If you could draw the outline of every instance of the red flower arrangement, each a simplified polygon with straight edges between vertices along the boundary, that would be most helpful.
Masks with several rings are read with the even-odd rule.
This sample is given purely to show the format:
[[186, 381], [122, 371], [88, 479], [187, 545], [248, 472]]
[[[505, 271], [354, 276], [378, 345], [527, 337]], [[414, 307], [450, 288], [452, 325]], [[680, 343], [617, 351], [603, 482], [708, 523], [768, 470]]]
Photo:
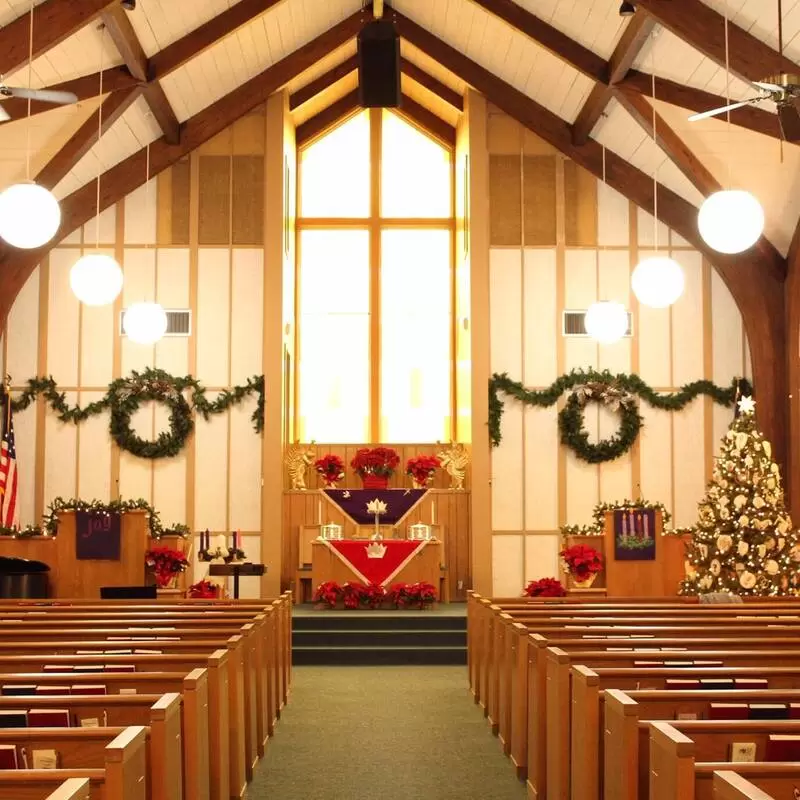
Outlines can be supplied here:
[[328, 581], [320, 584], [315, 591], [312, 599], [314, 603], [320, 604], [324, 604], [331, 608], [335, 607], [339, 599], [342, 595], [342, 587], [336, 581]]
[[423, 487], [431, 481], [436, 471], [441, 465], [440, 460], [435, 456], [422, 455], [415, 457], [409, 458], [406, 465], [406, 472], [419, 487]]
[[394, 449], [380, 446], [372, 449], [364, 448], [358, 449], [350, 464], [351, 468], [360, 476], [365, 488], [386, 488], [389, 479], [394, 473], [400, 462], [400, 458]]
[[437, 597], [436, 589], [432, 584], [425, 582], [413, 583], [415, 584], [399, 583], [392, 585], [387, 594], [387, 599], [394, 604], [396, 608], [410, 608], [416, 606], [422, 609], [430, 605], [436, 601]]
[[532, 581], [528, 584], [524, 591], [524, 596], [533, 597], [561, 597], [566, 596], [567, 592], [561, 583], [556, 578], [550, 577]]
[[204, 579], [190, 586], [187, 591], [188, 597], [196, 599], [218, 599], [220, 595], [221, 586], [208, 580]]
[[345, 466], [343, 460], [338, 456], [334, 454], [327, 454], [313, 462], [315, 470], [322, 478], [326, 484], [327, 488], [335, 488], [337, 482], [344, 478], [345, 472]]
[[162, 588], [166, 587], [174, 576], [186, 570], [189, 564], [182, 552], [165, 546], [163, 547], [153, 547], [145, 553], [145, 564], [153, 571], [158, 586]]
[[603, 558], [599, 551], [590, 546], [579, 544], [566, 548], [559, 553], [564, 560], [568, 572], [577, 581], [585, 581], [603, 569]]

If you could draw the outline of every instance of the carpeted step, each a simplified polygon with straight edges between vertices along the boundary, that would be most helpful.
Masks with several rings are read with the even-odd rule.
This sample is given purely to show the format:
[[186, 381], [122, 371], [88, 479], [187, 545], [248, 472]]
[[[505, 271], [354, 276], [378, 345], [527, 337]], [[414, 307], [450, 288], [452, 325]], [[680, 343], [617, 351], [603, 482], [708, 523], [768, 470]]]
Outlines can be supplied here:
[[413, 646], [417, 647], [454, 646], [466, 648], [466, 631], [449, 629], [412, 629], [390, 628], [385, 627], [381, 629], [331, 629], [322, 628], [293, 630], [292, 641], [294, 647], [306, 646], [311, 647], [340, 646]]
[[416, 612], [412, 611], [383, 613], [379, 611], [332, 611], [322, 610], [312, 614], [294, 615], [292, 621], [293, 630], [384, 630], [388, 629], [417, 630], [445, 630], [466, 631], [466, 616], [450, 616], [428, 612]]
[[422, 648], [413, 646], [402, 647], [374, 646], [366, 647], [345, 646], [311, 647], [293, 647], [293, 665], [326, 665], [349, 666], [384, 665], [466, 665], [466, 648], [449, 646], [426, 647]]

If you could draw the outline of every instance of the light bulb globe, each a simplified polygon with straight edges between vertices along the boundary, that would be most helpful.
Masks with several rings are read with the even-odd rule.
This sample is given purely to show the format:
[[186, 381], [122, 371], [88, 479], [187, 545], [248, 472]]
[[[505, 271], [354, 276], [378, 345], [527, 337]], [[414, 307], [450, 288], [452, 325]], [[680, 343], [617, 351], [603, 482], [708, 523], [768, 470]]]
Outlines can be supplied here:
[[727, 254], [736, 254], [744, 251], [757, 242], [763, 231], [765, 219], [763, 209], [756, 197], [747, 191], [739, 190], [723, 190], [710, 195], [701, 206], [698, 216], [698, 229], [704, 241], [716, 251]]
[[61, 211], [58, 201], [49, 190], [32, 182], [23, 182], [9, 186], [0, 195], [0, 235], [8, 244], [21, 249], [32, 249], [43, 246], [55, 236], [61, 223]]
[[665, 308], [676, 302], [683, 292], [685, 283], [683, 271], [679, 264], [670, 258], [662, 256], [653, 256], [640, 261], [631, 277], [632, 290], [641, 304], [654, 308]]
[[602, 344], [610, 344], [618, 341], [624, 336], [628, 329], [628, 314], [622, 303], [607, 301], [593, 303], [587, 311], [585, 317], [585, 327], [587, 334]]
[[111, 256], [99, 253], [91, 253], [83, 256], [74, 264], [70, 272], [70, 285], [73, 292], [80, 301], [89, 306], [103, 306], [112, 303], [121, 291], [123, 283], [123, 274], [119, 265]]
[[139, 302], [131, 305], [125, 310], [123, 320], [123, 331], [131, 341], [146, 345], [155, 343], [163, 337], [167, 329], [167, 313], [160, 304], [151, 302]]

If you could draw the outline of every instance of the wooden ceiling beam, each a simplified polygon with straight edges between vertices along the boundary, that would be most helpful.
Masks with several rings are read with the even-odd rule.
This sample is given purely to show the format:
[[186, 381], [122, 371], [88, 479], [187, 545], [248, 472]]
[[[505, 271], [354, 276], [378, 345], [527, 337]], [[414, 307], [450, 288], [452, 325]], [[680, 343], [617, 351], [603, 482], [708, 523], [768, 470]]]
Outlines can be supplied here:
[[[655, 77], [655, 98], [697, 113], [726, 105], [727, 101], [724, 97], [663, 78]], [[746, 106], [730, 112], [731, 123], [776, 139], [782, 138], [777, 115], [756, 106]], [[632, 90], [646, 96], [653, 96], [652, 76], [632, 69], [618, 86], [619, 89]], [[719, 118], [724, 121], [726, 116]]]
[[[101, 17], [112, 40], [131, 74], [136, 80], [146, 83], [148, 79], [149, 68], [148, 59], [126, 12], [121, 5], [117, 4], [102, 13]], [[180, 124], [158, 80], [152, 80], [143, 90], [142, 95], [147, 103], [167, 142], [176, 145], [180, 139]]]
[[99, 119], [100, 108], [94, 112], [37, 174], [35, 179], [37, 183], [51, 189], [59, 183], [91, 149], [98, 140], [122, 115], [138, 97], [141, 91], [140, 87], [134, 87], [127, 90], [109, 94], [101, 105], [102, 120]]
[[735, 256], [727, 256], [711, 250], [700, 237], [697, 227], [697, 208], [674, 192], [659, 184], [654, 185], [652, 178], [611, 151], [606, 151], [604, 160], [602, 147], [591, 139], [581, 148], [573, 144], [571, 125], [401, 14], [395, 12], [395, 25], [400, 35], [480, 92], [493, 104], [586, 170], [602, 180], [604, 161], [606, 182], [613, 188], [638, 206], [652, 214], [657, 192], [659, 219], [698, 249], [715, 267], [730, 290], [742, 314], [751, 347], [754, 383], [759, 387], [759, 423], [782, 457], [785, 449], [785, 361], [786, 345], [783, 306], [783, 282], [787, 264], [777, 256], [767, 259], [754, 249]]
[[[213, 137], [254, 108], [267, 100], [269, 96], [356, 35], [362, 24], [362, 16], [360, 12], [345, 19], [315, 39], [290, 54], [186, 121], [182, 127], [180, 145], [169, 145], [163, 137], [150, 145], [150, 174], [155, 176]], [[60, 228], [50, 244], [36, 250], [22, 251], [0, 243], [0, 330], [4, 326], [15, 298], [35, 267], [58, 242], [89, 220], [96, 212], [97, 181], [91, 181], [61, 201], [62, 218]], [[147, 148], [143, 148], [102, 174], [100, 184], [100, 210], [108, 208], [143, 184], [147, 162]]]
[[[724, 17], [712, 8], [699, 0], [681, 0], [675, 3], [668, 0], [636, 0], [637, 9], [643, 9], [657, 19], [659, 23], [700, 52], [724, 68], [726, 64], [725, 31]], [[777, 51], [737, 25], [728, 21], [728, 43], [729, 63], [731, 72], [743, 80], [758, 80], [776, 72], [800, 74], [800, 67], [785, 56], [780, 57]]]
[[642, 47], [656, 24], [652, 17], [644, 13], [637, 13], [629, 20], [623, 33], [609, 60], [607, 81], [597, 83], [579, 111], [573, 126], [574, 144], [582, 145], [588, 140], [593, 129], [603, 114], [613, 95], [612, 85], [622, 80], [630, 69]]
[[431, 92], [460, 112], [463, 112], [464, 104], [463, 96], [443, 83], [406, 58], [401, 57], [401, 70], [405, 75]]
[[[63, 41], [90, 22], [106, 9], [119, 2], [116, 0], [80, 0], [80, 2], [63, 2], [63, 0], [46, 0], [35, 7], [33, 14], [33, 59], [38, 58]], [[0, 29], [0, 75], [8, 76], [27, 64], [30, 52], [30, 13], [26, 12]]]
[[529, 37], [546, 50], [568, 63], [581, 73], [597, 81], [606, 82], [608, 65], [604, 59], [525, 9], [513, 0], [473, 0], [474, 3]]
[[302, 147], [359, 109], [359, 93], [357, 89], [332, 103], [296, 128], [296, 142], [298, 147]]
[[451, 149], [455, 149], [455, 142], [456, 132], [454, 127], [424, 106], [403, 93], [401, 106], [395, 110], [401, 115], [405, 117], [428, 134], [432, 136], [442, 144]]
[[329, 88], [337, 82], [358, 69], [358, 58], [355, 54], [289, 95], [289, 110], [294, 110]]

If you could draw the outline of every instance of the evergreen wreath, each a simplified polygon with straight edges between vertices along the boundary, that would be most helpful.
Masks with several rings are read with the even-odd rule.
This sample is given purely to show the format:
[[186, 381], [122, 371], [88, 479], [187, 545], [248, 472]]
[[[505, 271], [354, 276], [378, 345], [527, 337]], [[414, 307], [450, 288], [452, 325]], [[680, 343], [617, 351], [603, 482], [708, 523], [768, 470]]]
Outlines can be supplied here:
[[[559, 414], [559, 427], [561, 442], [571, 448], [579, 458], [590, 463], [600, 463], [614, 460], [629, 450], [637, 438], [642, 425], [642, 419], [635, 402], [635, 396], [659, 410], [679, 411], [700, 395], [708, 396], [716, 403], [730, 408], [739, 394], [753, 395], [752, 385], [745, 378], [734, 378], [728, 388], [721, 387], [708, 380], [699, 380], [686, 385], [674, 393], [660, 394], [637, 375], [613, 374], [607, 370], [601, 371], [576, 369], [559, 377], [547, 388], [540, 390], [527, 390], [522, 383], [511, 380], [506, 373], [492, 375], [489, 384], [489, 433], [492, 446], [497, 447], [502, 440], [501, 425], [504, 403], [500, 396], [500, 392], [528, 406], [545, 408], [554, 405], [565, 392], [571, 392], [566, 404]], [[621, 413], [621, 426], [613, 438], [593, 444], [588, 441], [588, 433], [583, 424], [582, 413], [588, 401], [602, 402]]]
[[[163, 370], [149, 368], [141, 372], [132, 371], [128, 377], [117, 379], [110, 384], [104, 397], [83, 407], [69, 405], [52, 376], [28, 379], [25, 390], [12, 402], [13, 412], [26, 410], [39, 396], [43, 397], [62, 422], [77, 424], [110, 409], [109, 433], [121, 449], [143, 458], [153, 459], [176, 456], [183, 448], [194, 429], [194, 412], [198, 413], [206, 420], [212, 415], [221, 413], [240, 403], [251, 394], [257, 394], [257, 406], [251, 417], [255, 431], [259, 433], [263, 430], [265, 403], [264, 376], [251, 376], [244, 385], [223, 390], [213, 402], [206, 398], [206, 389], [192, 376], [175, 377]], [[169, 430], [160, 433], [155, 440], [144, 440], [132, 430], [131, 416], [147, 401], [163, 402], [170, 408]], [[184, 395], [190, 390], [190, 398]]]

